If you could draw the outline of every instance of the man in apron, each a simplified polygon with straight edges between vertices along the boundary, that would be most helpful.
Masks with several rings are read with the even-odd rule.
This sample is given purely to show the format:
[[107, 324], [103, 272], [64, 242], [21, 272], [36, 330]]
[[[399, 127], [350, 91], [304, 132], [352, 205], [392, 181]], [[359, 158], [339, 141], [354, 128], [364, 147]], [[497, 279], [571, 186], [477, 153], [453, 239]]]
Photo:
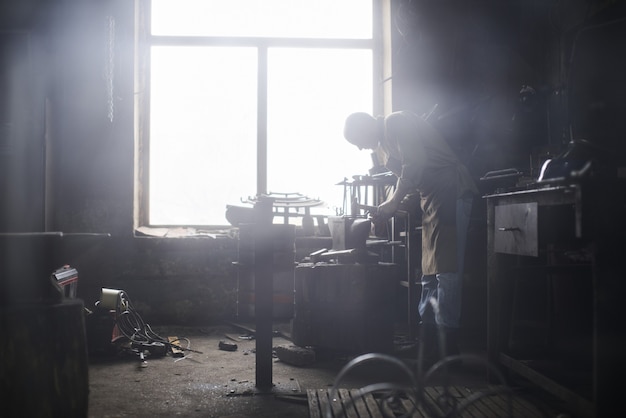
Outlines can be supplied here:
[[384, 166], [399, 178], [393, 193], [381, 204], [373, 218], [374, 223], [385, 222], [395, 214], [404, 198], [411, 193], [419, 193], [422, 214], [422, 290], [419, 306], [426, 357], [434, 357], [430, 361], [436, 360], [436, 332], [438, 326], [445, 334], [445, 355], [458, 354], [458, 330], [460, 325], [462, 277], [467, 230], [473, 197], [478, 191], [467, 169], [459, 160], [440, 133], [423, 118], [409, 111], [397, 111], [385, 117], [374, 117], [366, 113], [353, 113], [346, 120], [343, 133], [346, 140], [360, 149], [374, 150]]

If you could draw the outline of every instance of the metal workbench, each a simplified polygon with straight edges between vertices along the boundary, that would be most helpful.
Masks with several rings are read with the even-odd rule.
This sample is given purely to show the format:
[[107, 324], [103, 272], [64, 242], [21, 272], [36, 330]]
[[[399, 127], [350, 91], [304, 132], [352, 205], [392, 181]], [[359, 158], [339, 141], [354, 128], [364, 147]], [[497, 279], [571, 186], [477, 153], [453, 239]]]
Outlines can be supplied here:
[[620, 401], [626, 349], [622, 306], [624, 302], [626, 246], [626, 189], [622, 180], [586, 179], [575, 181], [560, 180], [550, 184], [540, 183], [523, 188], [487, 195], [488, 247], [488, 354], [489, 360], [511, 374], [525, 379], [558, 397], [582, 416], [609, 416]]

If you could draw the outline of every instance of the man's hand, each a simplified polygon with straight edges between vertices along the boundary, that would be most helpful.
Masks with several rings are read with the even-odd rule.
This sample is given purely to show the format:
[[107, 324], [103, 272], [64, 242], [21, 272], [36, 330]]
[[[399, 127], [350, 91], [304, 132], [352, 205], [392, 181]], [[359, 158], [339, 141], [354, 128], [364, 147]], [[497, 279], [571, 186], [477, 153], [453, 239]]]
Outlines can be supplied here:
[[378, 206], [378, 210], [377, 211], [376, 216], [386, 220], [392, 217], [398, 209], [399, 204], [393, 199], [385, 202]]

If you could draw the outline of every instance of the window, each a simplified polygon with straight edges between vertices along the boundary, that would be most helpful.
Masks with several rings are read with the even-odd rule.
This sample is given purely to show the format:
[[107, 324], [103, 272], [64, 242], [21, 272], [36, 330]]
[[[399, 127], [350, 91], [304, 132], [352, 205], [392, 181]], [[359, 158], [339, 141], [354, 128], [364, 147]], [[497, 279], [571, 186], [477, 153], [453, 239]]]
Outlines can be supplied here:
[[178, 225], [217, 226], [228, 224], [225, 218], [226, 204], [241, 204], [242, 199], [265, 193], [298, 193], [322, 200], [325, 205], [315, 209], [326, 214], [339, 214], [343, 201], [343, 188], [336, 184], [356, 174], [366, 174], [371, 165], [369, 153], [361, 153], [342, 139], [344, 117], [355, 111], [374, 112], [375, 81], [381, 78], [377, 69], [374, 5], [370, 0], [240, 0], [236, 2], [211, 0], [150, 0], [142, 4], [147, 12], [145, 62], [145, 85], [150, 87], [140, 110], [147, 111], [141, 144], [145, 152], [142, 185], [145, 197], [141, 200], [145, 223], [154, 226], [174, 226]]

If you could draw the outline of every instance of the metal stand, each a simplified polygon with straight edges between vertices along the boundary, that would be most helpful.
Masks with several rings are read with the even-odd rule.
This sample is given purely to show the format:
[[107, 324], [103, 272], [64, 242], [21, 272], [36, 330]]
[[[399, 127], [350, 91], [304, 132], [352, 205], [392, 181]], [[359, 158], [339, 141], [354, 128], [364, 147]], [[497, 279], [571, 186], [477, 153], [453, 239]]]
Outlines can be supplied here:
[[273, 251], [271, 229], [271, 216], [267, 218], [267, 212], [272, 212], [272, 200], [259, 200], [255, 206], [254, 260], [255, 300], [256, 354], [256, 388], [264, 390], [272, 389], [272, 331], [273, 297]]

